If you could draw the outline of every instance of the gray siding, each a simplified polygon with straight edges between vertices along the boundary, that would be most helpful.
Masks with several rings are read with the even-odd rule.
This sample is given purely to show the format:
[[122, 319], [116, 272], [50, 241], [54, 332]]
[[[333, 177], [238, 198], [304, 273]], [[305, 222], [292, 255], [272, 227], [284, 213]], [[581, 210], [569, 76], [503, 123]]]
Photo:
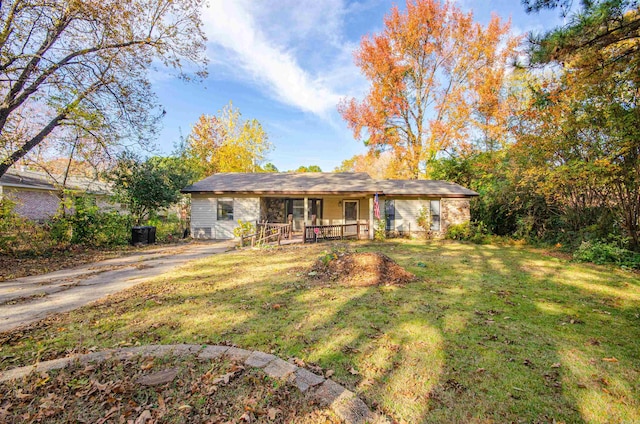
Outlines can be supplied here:
[[[197, 195], [193, 194], [191, 204], [191, 225], [192, 237], [197, 238], [230, 239], [234, 238], [233, 230], [237, 225], [238, 220], [254, 222], [259, 220], [260, 202], [259, 197], [243, 197], [211, 196]], [[217, 198], [228, 199], [233, 199], [233, 220], [217, 221]]]
[[395, 199], [395, 221], [393, 230], [401, 232], [412, 232], [421, 231], [421, 228], [418, 226], [417, 219], [418, 214], [421, 207], [429, 208], [429, 200], [425, 199]]

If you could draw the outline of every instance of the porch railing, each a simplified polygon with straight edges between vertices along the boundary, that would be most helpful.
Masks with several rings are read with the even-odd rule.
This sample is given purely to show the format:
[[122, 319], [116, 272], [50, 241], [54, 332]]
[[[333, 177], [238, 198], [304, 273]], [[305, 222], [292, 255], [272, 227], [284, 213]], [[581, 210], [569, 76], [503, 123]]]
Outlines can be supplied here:
[[261, 223], [259, 221], [256, 225], [256, 233], [259, 234], [270, 232], [274, 230], [278, 230], [281, 234], [282, 238], [289, 239], [291, 238], [292, 230], [292, 224], [286, 223], [271, 223], [265, 222]]
[[303, 227], [303, 243], [314, 242], [325, 240], [359, 239], [362, 237], [367, 237], [369, 230], [369, 222], [358, 222], [360, 223], [347, 224], [325, 225], [311, 225]]
[[282, 239], [290, 239], [292, 235], [291, 224], [261, 223], [257, 223], [255, 233], [242, 236], [240, 242], [240, 248], [251, 244], [251, 247], [263, 245], [269, 243], [276, 242], [280, 246]]

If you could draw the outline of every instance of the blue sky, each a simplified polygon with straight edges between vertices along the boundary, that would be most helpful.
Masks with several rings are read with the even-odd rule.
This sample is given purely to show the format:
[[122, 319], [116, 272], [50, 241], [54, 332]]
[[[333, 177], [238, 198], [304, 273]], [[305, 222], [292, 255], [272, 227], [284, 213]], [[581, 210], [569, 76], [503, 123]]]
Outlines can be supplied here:
[[[345, 0], [211, 0], [202, 17], [208, 39], [209, 75], [203, 83], [185, 82], [167, 76], [154, 76], [153, 87], [166, 112], [161, 133], [157, 143], [163, 153], [169, 153], [182, 134], [186, 138], [200, 114], [215, 114], [230, 101], [241, 111], [244, 119], [258, 119], [267, 132], [274, 148], [267, 159], [282, 171], [294, 169], [301, 165], [318, 165], [325, 171], [331, 171], [344, 160], [365, 151], [362, 143], [355, 140], [336, 109], [337, 102], [344, 97], [361, 98], [367, 89], [367, 83], [353, 62], [353, 53], [364, 35], [375, 33], [382, 29], [383, 18], [395, 3], [402, 8], [405, 3], [380, 0], [349, 1]], [[457, 0], [457, 4], [464, 10], [471, 10], [479, 23], [487, 24], [493, 11], [504, 19], [512, 18], [513, 33], [539, 32], [562, 23], [557, 12], [527, 15], [519, 0]]]

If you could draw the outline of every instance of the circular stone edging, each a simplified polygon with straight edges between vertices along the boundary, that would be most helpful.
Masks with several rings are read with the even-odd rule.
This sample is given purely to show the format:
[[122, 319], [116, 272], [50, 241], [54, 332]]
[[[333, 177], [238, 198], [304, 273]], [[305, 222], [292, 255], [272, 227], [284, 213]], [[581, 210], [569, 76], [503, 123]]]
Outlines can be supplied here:
[[273, 355], [259, 351], [251, 351], [235, 347], [215, 345], [174, 344], [176, 345], [151, 345], [113, 349], [85, 354], [78, 354], [67, 357], [37, 363], [33, 365], [16, 368], [0, 372], [0, 383], [21, 378], [33, 372], [44, 372], [57, 369], [61, 369], [76, 360], [82, 363], [101, 362], [110, 358], [125, 359], [140, 356], [162, 357], [167, 355], [176, 356], [194, 354], [201, 359], [217, 359], [223, 357], [240, 362], [249, 367], [261, 369], [271, 378], [285, 380], [297, 387], [302, 393], [306, 393], [323, 406], [329, 406], [346, 424], [389, 423], [386, 419], [378, 414], [373, 413], [363, 401], [352, 392], [333, 381], [313, 373], [290, 362], [285, 361]]

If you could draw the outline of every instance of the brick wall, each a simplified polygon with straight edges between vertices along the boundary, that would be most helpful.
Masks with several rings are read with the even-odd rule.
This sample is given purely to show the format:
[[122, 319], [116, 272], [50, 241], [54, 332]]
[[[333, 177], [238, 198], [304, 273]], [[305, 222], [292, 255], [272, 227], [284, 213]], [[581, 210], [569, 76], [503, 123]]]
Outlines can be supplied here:
[[441, 201], [442, 234], [445, 233], [449, 225], [461, 224], [470, 220], [470, 199], [444, 198]]
[[52, 217], [56, 214], [59, 204], [59, 199], [54, 192], [46, 190], [36, 190], [20, 189], [8, 187], [3, 187], [3, 194], [10, 199], [16, 204], [14, 210], [17, 214], [26, 218], [38, 221], [46, 220]]
[[[46, 190], [39, 190], [9, 187], [3, 187], [2, 194], [16, 203], [14, 212], [21, 216], [36, 221], [45, 221], [51, 218], [57, 213], [60, 202], [54, 191]], [[96, 197], [96, 204], [101, 211], [116, 211], [120, 213], [126, 213], [126, 209], [116, 203], [111, 203], [107, 197], [100, 195]], [[70, 208], [66, 212], [72, 212], [74, 208]]]

